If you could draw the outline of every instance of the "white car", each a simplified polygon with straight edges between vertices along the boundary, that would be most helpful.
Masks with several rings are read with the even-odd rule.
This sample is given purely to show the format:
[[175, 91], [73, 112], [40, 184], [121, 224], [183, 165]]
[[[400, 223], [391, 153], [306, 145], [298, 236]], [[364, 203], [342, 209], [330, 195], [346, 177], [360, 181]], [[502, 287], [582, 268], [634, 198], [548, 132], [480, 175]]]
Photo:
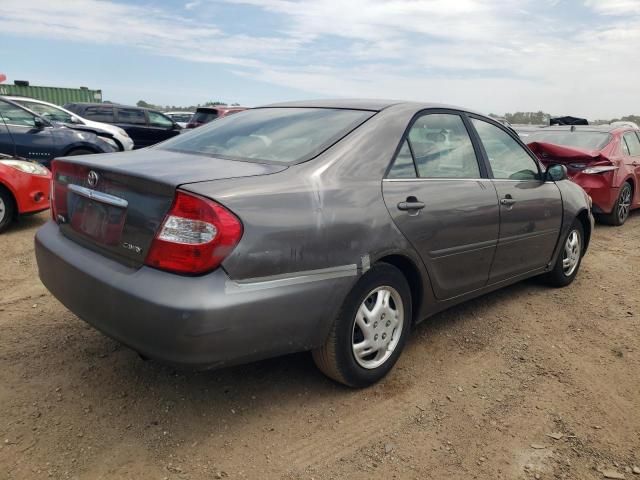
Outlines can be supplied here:
[[84, 125], [90, 128], [100, 129], [111, 134], [118, 148], [122, 151], [132, 150], [134, 145], [133, 141], [125, 131], [119, 127], [109, 124], [90, 120], [83, 118], [72, 112], [54, 104], [28, 97], [8, 96], [6, 98], [23, 106], [49, 120], [56, 122]]
[[166, 112], [165, 115], [172, 119], [176, 123], [183, 128], [186, 128], [187, 124], [193, 115], [195, 113], [191, 112], [179, 111], [173, 112]]

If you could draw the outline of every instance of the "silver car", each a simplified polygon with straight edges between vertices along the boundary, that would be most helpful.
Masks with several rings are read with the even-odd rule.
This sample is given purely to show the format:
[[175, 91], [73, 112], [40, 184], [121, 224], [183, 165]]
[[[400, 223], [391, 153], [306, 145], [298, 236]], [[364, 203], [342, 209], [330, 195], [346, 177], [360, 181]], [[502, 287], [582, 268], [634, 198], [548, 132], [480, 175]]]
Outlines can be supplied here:
[[53, 217], [36, 235], [36, 254], [42, 283], [69, 309], [101, 331], [148, 357], [175, 364], [212, 368], [300, 351], [311, 351], [319, 368], [332, 379], [357, 388], [382, 379], [398, 359], [414, 324], [446, 308], [529, 277], [541, 276], [552, 286], [567, 286], [576, 276], [594, 227], [589, 198], [580, 187], [566, 180], [566, 169], [556, 164], [545, 171], [515, 133], [490, 118], [463, 109], [429, 104], [385, 101], [343, 100], [277, 104], [238, 113], [144, 150], [114, 154], [97, 159], [91, 156], [57, 159], [53, 164]]

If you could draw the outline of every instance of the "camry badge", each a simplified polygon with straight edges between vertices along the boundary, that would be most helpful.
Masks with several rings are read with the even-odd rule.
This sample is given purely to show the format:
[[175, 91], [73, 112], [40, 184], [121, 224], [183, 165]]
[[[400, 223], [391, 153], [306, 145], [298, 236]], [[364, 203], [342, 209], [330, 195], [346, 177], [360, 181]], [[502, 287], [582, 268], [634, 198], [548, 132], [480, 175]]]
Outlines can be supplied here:
[[99, 178], [99, 177], [98, 173], [92, 170], [88, 173], [87, 179], [88, 185], [92, 187], [94, 187], [98, 184]]

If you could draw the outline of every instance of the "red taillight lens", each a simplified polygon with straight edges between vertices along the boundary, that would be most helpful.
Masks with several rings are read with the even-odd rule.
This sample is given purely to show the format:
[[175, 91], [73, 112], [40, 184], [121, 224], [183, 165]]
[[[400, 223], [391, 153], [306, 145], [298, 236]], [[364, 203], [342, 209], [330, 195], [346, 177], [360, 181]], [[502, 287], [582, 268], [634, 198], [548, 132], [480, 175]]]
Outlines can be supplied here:
[[73, 183], [81, 185], [86, 177], [88, 168], [74, 164], [61, 162], [60, 160], [53, 160], [51, 167], [52, 174], [51, 181], [51, 194], [50, 192], [52, 218], [58, 222], [58, 218], [67, 218], [67, 201], [68, 185]]
[[211, 200], [189, 193], [177, 191], [174, 201], [153, 241], [144, 264], [160, 269], [185, 274], [201, 274], [215, 269], [237, 244], [242, 236], [243, 228], [238, 218], [223, 206]]

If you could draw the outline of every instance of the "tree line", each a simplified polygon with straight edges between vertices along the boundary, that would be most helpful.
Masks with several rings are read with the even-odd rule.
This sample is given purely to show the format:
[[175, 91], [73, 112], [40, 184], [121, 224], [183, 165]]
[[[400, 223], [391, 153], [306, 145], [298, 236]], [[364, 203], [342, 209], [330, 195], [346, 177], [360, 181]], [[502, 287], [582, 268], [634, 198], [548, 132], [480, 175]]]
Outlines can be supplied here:
[[140, 100], [135, 104], [139, 107], [152, 109], [162, 111], [185, 111], [194, 112], [198, 107], [219, 106], [225, 106], [229, 105], [234, 106], [239, 106], [239, 103], [233, 103], [229, 104], [225, 102], [217, 101], [209, 101], [202, 104], [193, 105], [187, 106], [165, 105], [157, 105], [149, 103], [143, 100]]
[[[559, 116], [540, 111], [537, 112], [525, 112], [507, 113], [502, 116], [491, 113], [489, 116], [496, 118], [504, 119], [511, 124], [549, 125], [550, 119]], [[591, 124], [598, 125], [607, 124], [618, 121], [630, 121], [640, 125], [640, 115], [628, 115], [620, 118], [616, 118], [608, 120], [604, 119], [589, 121]]]

